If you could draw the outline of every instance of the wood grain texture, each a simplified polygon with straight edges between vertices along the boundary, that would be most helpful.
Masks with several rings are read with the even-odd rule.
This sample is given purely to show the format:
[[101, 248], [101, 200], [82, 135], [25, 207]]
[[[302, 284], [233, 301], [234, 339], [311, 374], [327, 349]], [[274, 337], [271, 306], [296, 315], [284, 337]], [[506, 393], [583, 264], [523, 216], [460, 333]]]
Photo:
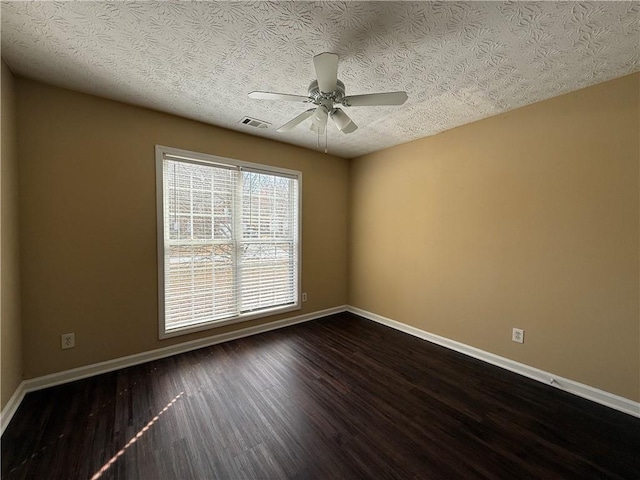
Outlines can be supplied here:
[[28, 394], [2, 437], [2, 479], [356, 479], [365, 478], [596, 479], [640, 478], [640, 420], [366, 320], [347, 313], [203, 349]]

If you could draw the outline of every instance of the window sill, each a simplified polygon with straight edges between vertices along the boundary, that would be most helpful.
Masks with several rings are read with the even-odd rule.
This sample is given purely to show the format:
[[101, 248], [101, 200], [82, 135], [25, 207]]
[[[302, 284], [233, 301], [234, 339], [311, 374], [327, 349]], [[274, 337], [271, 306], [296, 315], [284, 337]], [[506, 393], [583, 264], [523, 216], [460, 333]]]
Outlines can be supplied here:
[[195, 325], [174, 328], [167, 330], [162, 330], [162, 325], [159, 335], [160, 340], [166, 339], [221, 327], [263, 318], [275, 315], [294, 311], [301, 310], [301, 303], [297, 302], [296, 304], [266, 309], [253, 313], [249, 313], [227, 319], [220, 320], [216, 320], [209, 322], [199, 323]]

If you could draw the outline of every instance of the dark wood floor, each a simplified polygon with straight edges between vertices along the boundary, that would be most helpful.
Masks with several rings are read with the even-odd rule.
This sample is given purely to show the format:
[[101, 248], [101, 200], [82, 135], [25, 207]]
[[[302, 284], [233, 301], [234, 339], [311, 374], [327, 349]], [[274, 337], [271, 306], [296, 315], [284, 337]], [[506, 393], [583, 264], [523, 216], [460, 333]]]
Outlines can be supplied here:
[[2, 437], [2, 479], [10, 479], [358, 479], [446, 479], [469, 478], [504, 479], [640, 479], [640, 420], [349, 314], [339, 315], [141, 365], [28, 394]]

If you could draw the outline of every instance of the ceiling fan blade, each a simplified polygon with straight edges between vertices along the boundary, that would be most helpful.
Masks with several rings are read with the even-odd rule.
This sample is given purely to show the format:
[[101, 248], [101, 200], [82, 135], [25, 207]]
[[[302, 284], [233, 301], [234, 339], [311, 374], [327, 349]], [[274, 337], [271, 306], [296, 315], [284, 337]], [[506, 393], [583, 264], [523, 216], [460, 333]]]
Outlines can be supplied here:
[[311, 102], [311, 98], [304, 96], [278, 93], [257, 91], [253, 91], [248, 94], [249, 98], [255, 99], [266, 100], [280, 100], [284, 101], [305, 102]]
[[347, 114], [340, 109], [335, 109], [330, 112], [330, 116], [337, 127], [342, 133], [346, 134], [354, 132], [358, 127], [351, 119]]
[[337, 87], [338, 55], [326, 52], [315, 56], [313, 58], [319, 89], [321, 93], [329, 93], [334, 91]]
[[284, 132], [289, 131], [302, 122], [308, 118], [315, 112], [315, 108], [312, 108], [305, 111], [298, 115], [288, 122], [277, 129], [278, 132]]
[[403, 91], [393, 92], [369, 94], [350, 96], [345, 97], [342, 103], [346, 106], [372, 106], [395, 105], [402, 105], [408, 98], [407, 93]]

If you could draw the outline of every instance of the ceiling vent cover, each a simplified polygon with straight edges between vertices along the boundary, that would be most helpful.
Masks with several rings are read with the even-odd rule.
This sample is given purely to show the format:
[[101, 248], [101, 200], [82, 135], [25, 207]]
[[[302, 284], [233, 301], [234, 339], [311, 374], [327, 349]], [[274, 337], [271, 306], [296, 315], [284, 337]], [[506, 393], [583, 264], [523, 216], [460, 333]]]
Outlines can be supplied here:
[[243, 117], [238, 123], [257, 128], [264, 129], [268, 128], [271, 124], [267, 122], [249, 117]]

